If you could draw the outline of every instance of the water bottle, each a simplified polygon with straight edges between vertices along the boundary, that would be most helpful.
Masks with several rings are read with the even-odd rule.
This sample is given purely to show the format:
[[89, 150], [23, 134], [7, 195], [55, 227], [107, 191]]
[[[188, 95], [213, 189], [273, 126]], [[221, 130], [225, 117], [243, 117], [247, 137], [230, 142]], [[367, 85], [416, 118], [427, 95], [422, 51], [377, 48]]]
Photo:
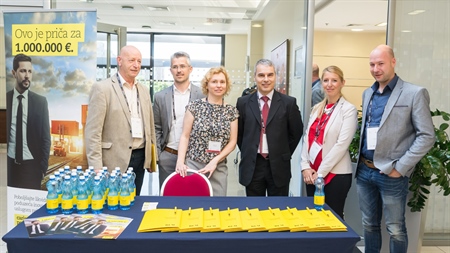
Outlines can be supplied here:
[[88, 209], [91, 209], [92, 191], [92, 186], [90, 178], [90, 174], [89, 171], [86, 171], [84, 174], [86, 187], [88, 198]]
[[325, 194], [324, 190], [325, 184], [322, 174], [318, 174], [318, 178], [315, 181], [314, 203], [314, 205], [315, 209], [319, 211], [322, 210], [325, 203]]
[[53, 174], [55, 175], [56, 187], [56, 191], [58, 195], [58, 206], [59, 210], [61, 208], [62, 196], [62, 177], [59, 171], [57, 171]]
[[102, 213], [103, 209], [103, 195], [101, 182], [99, 176], [95, 176], [94, 180], [92, 197], [91, 204], [92, 213], [97, 214]]
[[75, 167], [77, 168], [76, 169], [78, 176], [80, 176], [84, 174], [82, 168], [83, 167], [79, 165]]
[[119, 206], [120, 210], [129, 210], [130, 208], [130, 195], [128, 178], [126, 173], [123, 173], [122, 176], [120, 183], [120, 189], [119, 202]]
[[109, 186], [108, 187], [109, 189], [107, 197], [107, 206], [108, 210], [116, 210], [118, 209], [119, 201], [119, 195], [116, 174], [115, 172], [112, 172], [110, 178], [108, 182]]
[[135, 179], [134, 173], [132, 168], [129, 168], [127, 172], [127, 175], [129, 183], [130, 199], [130, 205], [133, 206], [135, 201], [136, 192], [136, 188]]
[[65, 165], [63, 170], [65, 175], [70, 175], [71, 174], [70, 167], [71, 166]]
[[61, 209], [63, 214], [71, 214], [73, 211], [73, 199], [72, 188], [71, 184], [70, 177], [69, 175], [65, 175], [62, 187], [62, 196]]
[[71, 172], [71, 176], [70, 178], [72, 191], [73, 199], [73, 209], [76, 210], [77, 210], [77, 204], [78, 186], [78, 175], [75, 169]]
[[79, 181], [77, 186], [78, 188], [77, 203], [76, 207], [77, 213], [82, 214], [84, 214], [88, 212], [89, 208], [89, 198], [87, 184], [84, 174], [79, 177]]
[[54, 175], [51, 175], [49, 180], [48, 180], [46, 185], [47, 187], [47, 194], [46, 205], [47, 213], [52, 214], [57, 213], [59, 208], [58, 207], [59, 204], [58, 201], [57, 184], [56, 180]]

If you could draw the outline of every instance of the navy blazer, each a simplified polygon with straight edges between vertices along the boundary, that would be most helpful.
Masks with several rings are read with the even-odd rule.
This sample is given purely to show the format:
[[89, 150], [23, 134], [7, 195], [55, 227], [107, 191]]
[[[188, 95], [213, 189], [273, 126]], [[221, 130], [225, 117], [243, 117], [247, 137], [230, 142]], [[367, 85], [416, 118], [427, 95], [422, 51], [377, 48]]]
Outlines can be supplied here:
[[[274, 91], [270, 107], [266, 128], [266, 135], [268, 144], [270, 165], [274, 182], [277, 187], [281, 187], [289, 184], [291, 176], [291, 157], [295, 150], [300, 140], [303, 133], [303, 124], [300, 112], [296, 102], [296, 98], [285, 95], [278, 92]], [[241, 161], [239, 165], [239, 182], [245, 186], [249, 185], [252, 179], [255, 168], [260, 138], [261, 122], [261, 114], [258, 102], [258, 92], [238, 98], [236, 107], [239, 111], [240, 116], [238, 122], [238, 139], [237, 143], [241, 153]]]

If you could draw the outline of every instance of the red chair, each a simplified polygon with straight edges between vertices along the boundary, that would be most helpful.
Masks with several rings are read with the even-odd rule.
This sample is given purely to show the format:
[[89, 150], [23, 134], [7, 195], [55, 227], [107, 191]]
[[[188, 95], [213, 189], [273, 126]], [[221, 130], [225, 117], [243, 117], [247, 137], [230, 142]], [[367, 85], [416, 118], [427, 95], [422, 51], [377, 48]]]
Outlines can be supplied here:
[[188, 172], [187, 176], [183, 177], [178, 173], [174, 172], [167, 177], [163, 183], [161, 188], [160, 195], [163, 196], [213, 196], [213, 192], [212, 187], [208, 178], [204, 175], [192, 169], [188, 169], [187, 172]]

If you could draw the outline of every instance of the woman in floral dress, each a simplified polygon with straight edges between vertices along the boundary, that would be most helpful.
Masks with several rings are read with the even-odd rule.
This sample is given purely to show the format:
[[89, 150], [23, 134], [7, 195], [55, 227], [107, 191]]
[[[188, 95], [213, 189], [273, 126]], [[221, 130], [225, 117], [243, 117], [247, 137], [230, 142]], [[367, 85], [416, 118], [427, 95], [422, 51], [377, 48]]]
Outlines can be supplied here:
[[224, 102], [224, 96], [228, 94], [231, 88], [231, 81], [224, 67], [216, 67], [209, 70], [205, 75], [201, 83], [203, 93], [207, 96], [205, 98], [192, 101], [188, 104], [186, 113], [184, 119], [183, 131], [179, 142], [176, 172], [185, 177], [188, 168], [197, 170], [208, 177], [212, 186], [214, 196], [226, 196], [227, 188], [227, 178], [228, 172], [226, 162], [226, 156], [235, 149], [237, 138], [237, 129], [239, 115], [237, 109], [233, 106]]

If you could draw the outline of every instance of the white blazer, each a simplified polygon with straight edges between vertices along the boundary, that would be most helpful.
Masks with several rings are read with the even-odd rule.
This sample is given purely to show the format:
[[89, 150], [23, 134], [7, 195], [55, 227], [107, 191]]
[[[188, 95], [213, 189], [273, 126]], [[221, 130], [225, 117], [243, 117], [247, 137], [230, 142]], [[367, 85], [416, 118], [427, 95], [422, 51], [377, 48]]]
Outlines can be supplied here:
[[[322, 150], [322, 161], [317, 174], [322, 174], [324, 177], [331, 172], [335, 174], [345, 174], [352, 173], [352, 169], [350, 156], [348, 148], [352, 140], [357, 128], [357, 110], [355, 106], [342, 97], [341, 97], [326, 125], [324, 135]], [[303, 139], [301, 170], [310, 169], [309, 154], [308, 150], [309, 146], [309, 139], [308, 137], [311, 126], [316, 119], [318, 112], [316, 109], [317, 104], [313, 109], [309, 119], [308, 125]]]

